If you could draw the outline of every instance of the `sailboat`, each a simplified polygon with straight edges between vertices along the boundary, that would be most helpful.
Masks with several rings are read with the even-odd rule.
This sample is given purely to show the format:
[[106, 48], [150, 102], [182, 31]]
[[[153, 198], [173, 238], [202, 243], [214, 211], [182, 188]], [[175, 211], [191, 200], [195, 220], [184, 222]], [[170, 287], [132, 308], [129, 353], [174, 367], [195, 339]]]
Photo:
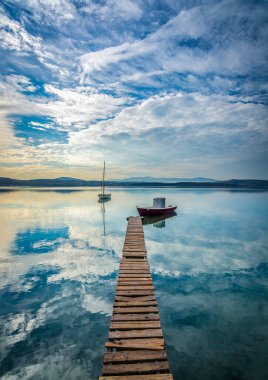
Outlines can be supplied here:
[[104, 200], [102, 201], [106, 200], [107, 201], [111, 199], [111, 194], [109, 193], [105, 193], [105, 160], [104, 163], [103, 172], [103, 176], [101, 192], [102, 193], [98, 194], [99, 200]]

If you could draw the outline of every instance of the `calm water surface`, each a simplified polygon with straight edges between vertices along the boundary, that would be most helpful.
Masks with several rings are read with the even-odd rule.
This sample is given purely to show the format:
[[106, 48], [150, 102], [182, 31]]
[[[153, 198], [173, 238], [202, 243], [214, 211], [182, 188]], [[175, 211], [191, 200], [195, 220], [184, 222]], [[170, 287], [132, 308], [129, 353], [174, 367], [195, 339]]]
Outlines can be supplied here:
[[80, 191], [56, 190], [24, 190], [0, 192], [0, 350], [0, 378], [4, 380], [27, 379], [96, 379], [100, 373], [105, 342], [107, 338], [117, 274], [126, 227], [126, 217], [136, 214], [135, 205], [149, 205], [155, 196], [166, 196], [169, 204], [179, 204], [178, 215], [163, 222], [144, 226], [146, 243], [155, 285], [171, 369], [175, 379], [192, 380], [267, 380], [268, 373], [268, 193], [227, 191], [163, 189], [112, 189], [112, 201], [105, 204], [105, 209], [97, 201], [98, 189]]

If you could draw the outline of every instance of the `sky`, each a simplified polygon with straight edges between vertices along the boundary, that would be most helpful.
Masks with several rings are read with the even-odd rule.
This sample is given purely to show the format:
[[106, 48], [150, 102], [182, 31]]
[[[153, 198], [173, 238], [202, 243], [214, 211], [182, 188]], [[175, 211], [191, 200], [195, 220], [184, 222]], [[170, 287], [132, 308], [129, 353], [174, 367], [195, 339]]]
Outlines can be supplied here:
[[107, 178], [122, 178], [134, 176], [179, 177], [207, 177], [219, 179], [240, 178], [268, 179], [268, 114], [267, 110], [268, 70], [268, 2], [254, 0], [101, 0], [0, 0], [0, 176], [23, 179], [68, 176], [85, 179], [100, 179], [104, 159], [107, 165]]

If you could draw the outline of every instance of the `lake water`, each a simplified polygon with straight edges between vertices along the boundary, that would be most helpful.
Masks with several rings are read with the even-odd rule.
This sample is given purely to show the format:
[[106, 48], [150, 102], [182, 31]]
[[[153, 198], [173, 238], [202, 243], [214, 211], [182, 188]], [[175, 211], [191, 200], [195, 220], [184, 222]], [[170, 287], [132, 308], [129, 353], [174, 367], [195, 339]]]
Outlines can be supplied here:
[[105, 342], [107, 338], [117, 276], [128, 216], [136, 214], [135, 205], [150, 205], [154, 196], [166, 196], [168, 203], [178, 205], [177, 215], [163, 222], [144, 226], [147, 247], [171, 369], [175, 379], [192, 380], [268, 380], [268, 192], [160, 189], [112, 189], [112, 201], [102, 205], [97, 202], [98, 189], [87, 189], [81, 191], [53, 190], [0, 191], [0, 343], [1, 351], [0, 378], [4, 380], [27, 379], [81, 379], [94, 380], [100, 374]]

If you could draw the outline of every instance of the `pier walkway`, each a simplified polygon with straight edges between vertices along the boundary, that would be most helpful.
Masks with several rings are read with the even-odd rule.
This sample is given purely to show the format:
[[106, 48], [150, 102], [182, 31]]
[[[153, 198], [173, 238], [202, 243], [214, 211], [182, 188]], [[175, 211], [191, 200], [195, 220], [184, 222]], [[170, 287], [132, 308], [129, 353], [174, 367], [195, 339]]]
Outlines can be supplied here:
[[172, 380], [173, 378], [169, 372], [169, 368], [163, 335], [160, 322], [157, 303], [150, 271], [145, 244], [143, 228], [140, 217], [129, 218], [123, 250], [123, 255], [120, 265], [117, 285], [108, 339], [105, 345], [107, 351], [104, 355], [102, 375], [98, 380]]

